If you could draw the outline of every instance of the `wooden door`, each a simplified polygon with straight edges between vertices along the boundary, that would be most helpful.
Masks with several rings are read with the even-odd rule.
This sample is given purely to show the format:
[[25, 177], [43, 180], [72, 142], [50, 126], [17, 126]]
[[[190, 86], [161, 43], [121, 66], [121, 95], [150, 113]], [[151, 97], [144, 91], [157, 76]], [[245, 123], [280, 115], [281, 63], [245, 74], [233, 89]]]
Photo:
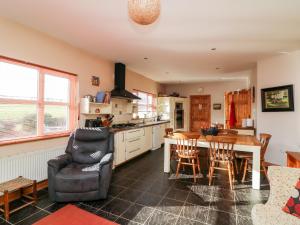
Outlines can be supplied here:
[[198, 132], [201, 128], [206, 127], [210, 127], [211, 125], [211, 96], [209, 95], [196, 95], [190, 97], [190, 130], [193, 131]]

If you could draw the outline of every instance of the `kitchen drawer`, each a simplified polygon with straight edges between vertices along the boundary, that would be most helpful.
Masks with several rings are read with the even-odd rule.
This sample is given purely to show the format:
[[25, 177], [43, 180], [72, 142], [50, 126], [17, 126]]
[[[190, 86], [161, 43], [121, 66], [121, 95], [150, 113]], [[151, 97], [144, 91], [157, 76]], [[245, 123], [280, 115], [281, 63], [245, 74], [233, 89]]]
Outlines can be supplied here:
[[132, 158], [141, 154], [142, 153], [142, 149], [141, 146], [137, 146], [137, 147], [130, 149], [126, 150], [126, 160], [128, 160]]
[[139, 128], [141, 129], [137, 129], [126, 131], [126, 140], [134, 139], [140, 137], [144, 135], [144, 128]]
[[142, 140], [142, 138], [137, 138], [135, 139], [127, 140], [126, 143], [126, 160], [127, 160], [140, 154], [143, 152], [142, 143], [143, 145]]

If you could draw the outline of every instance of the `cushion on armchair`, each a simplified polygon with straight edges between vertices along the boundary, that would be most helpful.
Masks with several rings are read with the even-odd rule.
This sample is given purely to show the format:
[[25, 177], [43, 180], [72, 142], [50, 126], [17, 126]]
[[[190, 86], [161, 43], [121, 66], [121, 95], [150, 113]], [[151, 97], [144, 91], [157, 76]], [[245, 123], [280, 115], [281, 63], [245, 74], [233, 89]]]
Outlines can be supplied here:
[[75, 192], [79, 193], [84, 192], [94, 191], [98, 189], [99, 185], [99, 172], [97, 171], [92, 171], [86, 172], [82, 170], [88, 166], [84, 164], [71, 163], [59, 171], [57, 175], [56, 174], [55, 190], [59, 192], [71, 193]]
[[109, 133], [107, 129], [106, 129], [101, 132], [98, 131], [102, 129], [100, 128], [95, 128], [93, 129], [77, 129], [74, 135], [72, 146], [72, 156], [73, 162], [75, 162], [83, 164], [92, 164], [99, 163], [102, 158], [106, 153], [108, 148], [109, 143], [108, 140]]
[[296, 185], [294, 190], [293, 191], [292, 195], [289, 199], [286, 204], [283, 208], [283, 211], [287, 213], [291, 214], [300, 218], [300, 185], [300, 181], [299, 179]]

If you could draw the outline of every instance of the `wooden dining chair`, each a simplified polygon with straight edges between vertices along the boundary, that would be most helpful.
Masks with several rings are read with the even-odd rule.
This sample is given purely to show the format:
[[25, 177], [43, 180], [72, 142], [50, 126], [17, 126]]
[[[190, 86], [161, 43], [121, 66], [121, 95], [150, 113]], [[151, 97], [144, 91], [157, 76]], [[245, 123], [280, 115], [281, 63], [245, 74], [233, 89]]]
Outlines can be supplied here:
[[[234, 136], [238, 135], [238, 131], [229, 129], [220, 129], [218, 133], [219, 136]], [[235, 154], [235, 151], [234, 153], [234, 165], [236, 173], [237, 175], [239, 172], [239, 170]]]
[[[261, 150], [260, 154], [261, 162], [260, 160], [261, 172], [262, 170], [267, 178], [267, 169], [265, 161], [265, 155], [268, 148], [269, 142], [272, 136], [272, 135], [264, 133], [261, 133], [260, 136]], [[242, 181], [244, 184], [247, 173], [249, 165], [252, 163], [253, 156], [250, 152], [250, 154], [245, 154], [240, 156], [242, 159], [242, 166], [244, 163], [243, 172], [243, 176]]]
[[[170, 146], [170, 160], [176, 160], [178, 159], [176, 151], [176, 145], [172, 144]], [[166, 128], [165, 131], [165, 136], [168, 137], [172, 137], [173, 135], [173, 130], [174, 132], [173, 128]]]
[[179, 172], [181, 166], [191, 166], [193, 170], [193, 174], [194, 182], [196, 182], [196, 170], [197, 168], [199, 175], [200, 173], [200, 163], [199, 156], [200, 152], [198, 148], [197, 147], [197, 142], [200, 136], [200, 134], [192, 133], [174, 133], [174, 135], [173, 135], [176, 140], [176, 151], [178, 158], [178, 163], [176, 173], [176, 178], [178, 178]]
[[[234, 164], [233, 165], [234, 157], [234, 150], [233, 152], [234, 145], [236, 141], [236, 137], [226, 136], [207, 136], [206, 138], [209, 143], [209, 156], [210, 160], [209, 173], [209, 185], [211, 185], [214, 173], [214, 170], [227, 170], [228, 172], [229, 181], [230, 185], [230, 188], [233, 189], [233, 183], [235, 179]], [[226, 167], [220, 167], [220, 163], [222, 163], [226, 164]]]

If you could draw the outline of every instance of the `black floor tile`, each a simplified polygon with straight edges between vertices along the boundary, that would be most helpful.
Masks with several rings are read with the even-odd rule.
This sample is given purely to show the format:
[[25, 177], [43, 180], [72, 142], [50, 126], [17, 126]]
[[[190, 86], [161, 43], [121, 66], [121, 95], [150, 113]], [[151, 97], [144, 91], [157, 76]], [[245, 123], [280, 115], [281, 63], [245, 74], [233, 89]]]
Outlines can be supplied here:
[[153, 207], [157, 206], [157, 204], [161, 201], [162, 197], [162, 196], [157, 195], [146, 192], [140, 196], [137, 200], [136, 203], [144, 205], [149, 207]]
[[99, 216], [108, 219], [106, 220], [115, 221], [118, 219], [118, 216], [115, 215], [105, 211], [99, 210], [95, 213], [95, 214]]
[[135, 181], [136, 183], [136, 180], [127, 178], [126, 179], [125, 177], [121, 179], [113, 183], [113, 184], [124, 187], [128, 187], [131, 186]]
[[237, 215], [237, 225], [251, 225], [253, 224], [251, 218], [252, 217], [244, 217]]
[[67, 205], [66, 203], [55, 203], [51, 205], [50, 206], [44, 209], [45, 210], [48, 212], [52, 213], [58, 210]]
[[109, 189], [108, 195], [115, 197], [116, 196], [123, 192], [123, 191], [127, 189], [126, 187], [123, 187], [115, 185], [111, 185]]
[[118, 198], [133, 202], [134, 202], [141, 196], [143, 192], [136, 190], [132, 189], [128, 189], [124, 191], [118, 195]]
[[204, 225], [206, 224], [198, 221], [191, 220], [181, 217], [179, 217], [177, 221], [176, 225]]
[[47, 194], [40, 197], [39, 195], [38, 201], [36, 205], [37, 207], [42, 209], [46, 208], [51, 205], [55, 203], [51, 200], [50, 199], [48, 195], [49, 194]]
[[183, 202], [186, 200], [189, 193], [188, 191], [179, 190], [174, 188], [171, 188], [167, 194], [166, 197], [172, 199], [180, 201], [184, 201]]
[[140, 224], [133, 221], [128, 220], [124, 218], [120, 218], [122, 217], [118, 218], [115, 222], [120, 225], [140, 225]]
[[112, 202], [113, 197], [110, 197], [110, 195], [107, 199], [92, 201], [88, 201], [82, 202], [82, 204], [90, 206], [94, 208], [99, 209], [110, 202], [111, 200]]
[[155, 208], [165, 212], [170, 213], [177, 215], [179, 215], [183, 206], [184, 203], [180, 201], [178, 201], [171, 199], [165, 198], [159, 203], [159, 205]]
[[178, 218], [179, 217], [172, 214], [167, 213], [159, 211], [154, 211], [154, 212], [151, 216], [146, 222], [145, 224], [150, 225], [175, 225], [177, 221]]
[[36, 222], [49, 215], [50, 214], [44, 211], [40, 211], [27, 218], [17, 223], [19, 225], [30, 225]]
[[192, 192], [190, 192], [188, 197], [186, 201], [189, 203], [200, 206], [205, 207], [209, 207], [212, 197], [210, 195], [196, 194]]
[[213, 200], [212, 201], [209, 207], [215, 210], [222, 211], [230, 213], [234, 213], [235, 215], [236, 211], [235, 206], [235, 202], [233, 201], [231, 201], [215, 197], [211, 199]]
[[130, 208], [124, 212], [121, 216], [126, 219], [134, 221], [134, 222], [143, 223], [148, 219], [154, 210], [155, 209], [151, 208], [137, 204], [133, 204], [135, 205], [130, 206]]
[[119, 199], [113, 199], [113, 200], [103, 207], [102, 210], [119, 216], [127, 210], [132, 204], [133, 203]]
[[236, 225], [236, 216], [235, 214], [225, 213], [227, 212], [222, 212], [214, 210], [210, 210], [209, 213], [208, 219], [207, 223], [210, 225]]
[[[116, 168], [113, 174], [112, 183], [110, 187], [108, 199], [104, 200], [80, 202], [70, 203], [76, 205], [82, 209], [93, 213], [97, 215], [120, 224], [153, 224], [157, 225], [162, 224], [182, 224], [201, 225], [205, 224], [218, 225], [248, 225], [252, 224], [251, 217], [251, 210], [253, 206], [258, 203], [265, 203], [269, 195], [269, 187], [266, 183], [262, 185], [262, 190], [253, 190], [250, 182], [242, 184], [239, 179], [235, 184], [233, 192], [229, 188], [227, 173], [216, 173], [212, 187], [208, 185], [208, 178], [197, 179], [197, 183], [193, 183], [191, 179], [170, 179], [170, 175], [163, 173], [163, 150], [159, 150], [150, 152]], [[47, 189], [38, 192], [39, 199], [36, 206], [31, 206], [24, 209], [11, 215], [11, 221], [6, 223], [0, 213], [0, 225], [26, 224], [31, 224], [65, 206], [65, 203], [53, 203], [49, 198]], [[11, 203], [12, 208], [16, 207], [23, 203], [19, 200]], [[207, 168], [201, 168], [203, 172]], [[191, 173], [187, 169], [186, 174]]]
[[14, 224], [20, 222], [22, 220], [23, 220], [37, 212], [41, 210], [33, 206], [28, 206], [10, 215], [10, 217], [9, 222]]
[[1, 217], [0, 220], [0, 225], [9, 225], [11, 223], [9, 223], [3, 219]]
[[202, 222], [206, 222], [208, 218], [209, 210], [209, 208], [199, 206], [187, 203], [186, 202], [181, 212], [180, 216], [186, 218], [199, 221]]

